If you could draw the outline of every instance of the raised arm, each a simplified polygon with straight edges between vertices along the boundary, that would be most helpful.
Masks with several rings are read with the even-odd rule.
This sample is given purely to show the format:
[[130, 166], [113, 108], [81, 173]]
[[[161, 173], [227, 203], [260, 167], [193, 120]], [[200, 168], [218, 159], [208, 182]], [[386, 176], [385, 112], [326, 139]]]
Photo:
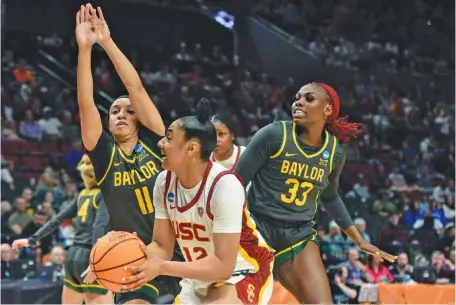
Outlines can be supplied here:
[[241, 156], [237, 166], [234, 171], [242, 177], [244, 186], [247, 186], [259, 170], [269, 159], [273, 155], [279, 151], [283, 135], [283, 122], [276, 122], [266, 126], [261, 129], [254, 135]]
[[158, 110], [145, 89], [137, 72], [134, 67], [128, 59], [117, 46], [111, 37], [109, 29], [100, 7], [97, 8], [97, 14], [93, 22], [100, 34], [99, 35], [97, 41], [107, 54], [112, 62], [117, 72], [128, 92], [131, 104], [137, 115], [140, 122], [150, 130], [162, 137], [165, 133], [165, 126]]
[[93, 80], [91, 68], [91, 59], [92, 47], [95, 43], [98, 36], [91, 23], [91, 16], [90, 11], [86, 6], [82, 6], [76, 17], [76, 39], [79, 47], [77, 71], [77, 96], [80, 115], [82, 139], [85, 147], [88, 151], [92, 151], [95, 147], [102, 133], [102, 124], [100, 115], [96, 107], [93, 95]]

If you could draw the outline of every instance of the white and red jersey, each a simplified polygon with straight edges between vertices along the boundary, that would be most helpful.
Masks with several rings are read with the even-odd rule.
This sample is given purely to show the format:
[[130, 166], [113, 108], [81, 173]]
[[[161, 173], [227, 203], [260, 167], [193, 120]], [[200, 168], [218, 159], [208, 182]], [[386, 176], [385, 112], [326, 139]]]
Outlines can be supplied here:
[[[236, 284], [249, 274], [258, 272], [262, 268], [270, 269], [273, 258], [267, 245], [258, 231], [246, 207], [245, 200], [245, 191], [240, 181], [231, 171], [216, 163], [209, 161], [203, 180], [192, 189], [186, 189], [181, 186], [174, 172], [164, 171], [158, 175], [155, 186], [153, 202], [155, 207], [155, 218], [160, 219], [168, 219], [173, 223], [176, 239], [187, 261], [197, 260], [214, 254], [213, 233], [241, 233], [240, 243], [236, 265], [232, 277], [225, 282]], [[215, 283], [186, 279], [194, 289], [205, 288]]]
[[243, 146], [233, 145], [234, 147], [232, 155], [228, 158], [224, 160], [216, 160], [214, 152], [213, 151], [209, 159], [213, 162], [216, 162], [221, 165], [226, 169], [234, 171], [234, 170], [238, 163], [241, 155], [247, 147]]

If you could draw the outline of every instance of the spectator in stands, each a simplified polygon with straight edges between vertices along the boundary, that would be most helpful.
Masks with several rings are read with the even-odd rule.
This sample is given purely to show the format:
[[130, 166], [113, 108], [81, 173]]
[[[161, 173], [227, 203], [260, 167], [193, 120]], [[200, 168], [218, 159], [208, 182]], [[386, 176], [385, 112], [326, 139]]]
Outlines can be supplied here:
[[366, 270], [369, 280], [374, 283], [386, 282], [390, 282], [394, 279], [392, 275], [386, 266], [381, 262], [381, 258], [372, 256], [368, 256], [368, 264]]
[[455, 240], [455, 227], [453, 222], [449, 223], [445, 226], [445, 231], [444, 235], [440, 240], [437, 245], [436, 249], [444, 253], [448, 254], [452, 248]]
[[389, 267], [389, 269], [393, 277], [399, 277], [403, 280], [401, 281], [407, 281], [411, 279], [413, 280], [414, 273], [414, 269], [412, 265], [409, 264], [408, 259], [408, 255], [404, 252], [403, 252], [398, 255], [398, 258], [395, 264]]
[[380, 193], [381, 196], [383, 192], [386, 192], [382, 190], [385, 190], [389, 188], [389, 184], [388, 175], [383, 164], [379, 163], [377, 163], [375, 169], [372, 179], [372, 184], [373, 190]]
[[370, 191], [370, 187], [368, 181], [369, 180], [361, 175], [359, 181], [359, 182], [354, 185], [353, 189], [355, 192], [361, 199], [364, 202], [370, 198], [371, 196]]
[[408, 229], [413, 229], [416, 222], [424, 218], [425, 210], [421, 208], [420, 203], [416, 200], [415, 200], [412, 205], [410, 205], [406, 211], [403, 216], [404, 222]]
[[432, 253], [431, 261], [432, 265], [432, 267], [436, 275], [437, 281], [437, 283], [443, 284], [448, 283], [455, 283], [455, 270], [451, 268], [451, 266], [445, 262], [445, 258], [444, 254], [438, 251], [436, 251]]
[[437, 233], [434, 227], [434, 220], [432, 216], [429, 212], [424, 216], [423, 225], [418, 229], [414, 233], [409, 240], [416, 240], [421, 244], [422, 248], [424, 254], [428, 255], [436, 248], [439, 238]]
[[325, 239], [325, 244], [326, 246], [324, 250], [327, 256], [330, 265], [335, 265], [340, 263], [344, 261], [345, 257], [345, 250], [346, 242], [343, 236], [339, 227], [334, 221], [329, 222], [329, 232]]
[[397, 212], [397, 208], [396, 207], [389, 199], [389, 194], [386, 190], [382, 190], [380, 193], [380, 198], [375, 201], [373, 207], [373, 211], [381, 216], [386, 216], [391, 215]]
[[13, 233], [9, 225], [9, 219], [11, 215], [11, 208], [12, 210], [11, 204], [7, 201], [2, 201], [1, 204], [1, 233], [2, 235], [9, 234]]
[[37, 271], [37, 277], [46, 280], [56, 282], [63, 282], [65, 274], [64, 266], [65, 256], [65, 251], [63, 247], [58, 245], [53, 247], [50, 253], [50, 257], [49, 261], [40, 266]]
[[57, 139], [61, 137], [61, 130], [62, 124], [53, 114], [53, 109], [47, 106], [43, 108], [43, 117], [38, 122], [40, 125], [43, 131], [44, 135], [46, 139]]
[[[369, 235], [366, 232], [366, 221], [362, 218], [359, 217], [354, 220], [354, 223], [364, 240], [365, 240], [369, 243], [371, 243], [371, 239]], [[347, 239], [347, 241], [348, 247], [352, 247], [358, 249], [359, 252], [359, 248], [351, 239]], [[363, 258], [367, 255], [367, 254], [363, 252], [361, 254], [362, 259]]]
[[330, 282], [330, 288], [334, 303], [335, 304], [357, 304], [358, 288], [355, 286], [347, 282], [349, 272], [345, 266], [342, 265], [337, 267], [338, 269], [333, 276], [333, 278]]
[[32, 216], [30, 216], [27, 212], [27, 203], [25, 199], [21, 197], [17, 197], [15, 205], [16, 209], [14, 213], [9, 217], [8, 222], [10, 229], [16, 234], [20, 234], [22, 233], [24, 228], [32, 221]]
[[29, 140], [34, 141], [41, 141], [43, 136], [43, 130], [39, 123], [35, 121], [34, 116], [31, 110], [29, 109], [25, 111], [25, 116], [24, 120], [20, 122], [19, 128], [19, 132], [21, 136]]
[[18, 133], [17, 127], [15, 121], [13, 120], [8, 120], [10, 121], [6, 121], [2, 129], [2, 139], [9, 140], [16, 140], [20, 139]]
[[397, 253], [397, 249], [396, 249], [395, 245], [404, 246], [408, 246], [408, 236], [407, 232], [403, 226], [399, 223], [400, 217], [400, 213], [393, 213], [388, 217], [388, 222], [381, 227], [378, 232], [377, 241], [378, 245], [383, 249], [389, 253]]
[[6, 279], [11, 278], [11, 274], [10, 263], [12, 259], [12, 249], [10, 245], [6, 243], [2, 243], [4, 244], [1, 244], [1, 279]]
[[36, 188], [35, 196], [35, 200], [39, 203], [45, 201], [46, 193], [51, 192], [53, 197], [52, 206], [57, 207], [60, 205], [62, 197], [62, 192], [60, 188], [58, 179], [57, 175], [52, 168], [46, 168], [39, 180], [38, 184]]
[[13, 177], [11, 173], [11, 169], [12, 171], [14, 164], [11, 162], [7, 162], [4, 158], [2, 154], [1, 157], [1, 179], [2, 191], [6, 191], [6, 189], [11, 192], [15, 190], [14, 178]]
[[62, 114], [61, 136], [61, 137], [65, 142], [70, 142], [74, 140], [80, 138], [80, 134], [78, 126], [73, 122], [72, 114], [68, 111], [64, 111]]
[[24, 59], [19, 59], [19, 64], [17, 68], [13, 70], [13, 74], [17, 82], [22, 84], [28, 82], [26, 81], [30, 81], [33, 85], [35, 82], [35, 78], [31, 71], [26, 67], [26, 60]]
[[347, 269], [348, 273], [347, 282], [351, 284], [356, 286], [360, 286], [366, 282], [367, 278], [364, 264], [360, 261], [359, 256], [359, 250], [353, 247], [348, 249], [348, 261], [344, 265]]
[[28, 211], [29, 213], [33, 213], [34, 212], [33, 209], [35, 208], [33, 204], [33, 192], [31, 188], [29, 187], [25, 187], [22, 192], [22, 193], [21, 197], [26, 201], [27, 205], [28, 208], [32, 208], [32, 211]]
[[70, 182], [65, 185], [65, 187], [64, 196], [61, 204], [59, 208], [59, 212], [63, 210], [67, 207], [72, 204], [74, 200], [76, 200], [78, 195], [77, 192], [77, 188], [75, 183], [71, 182]]
[[388, 179], [390, 180], [391, 184], [391, 190], [396, 191], [404, 191], [406, 188], [406, 182], [405, 178], [401, 172], [399, 166], [394, 166], [393, 169], [393, 171], [389, 174]]

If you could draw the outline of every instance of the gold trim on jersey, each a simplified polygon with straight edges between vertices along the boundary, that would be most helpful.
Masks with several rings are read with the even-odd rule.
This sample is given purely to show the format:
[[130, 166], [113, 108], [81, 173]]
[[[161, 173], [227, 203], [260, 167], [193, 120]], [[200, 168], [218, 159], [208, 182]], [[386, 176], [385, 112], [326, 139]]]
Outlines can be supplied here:
[[273, 159], [279, 157], [283, 151], [285, 147], [287, 138], [287, 134], [286, 125], [285, 121], [281, 121], [283, 129], [283, 136], [281, 145], [278, 151], [274, 154], [270, 156], [270, 159]]
[[[135, 163], [136, 161], [136, 155], [135, 155], [132, 157], [127, 156], [125, 152], [119, 147], [118, 146], [119, 153], [124, 160], [128, 163]], [[143, 141], [139, 140], [138, 139], [138, 143], [143, 146], [144, 149], [148, 152], [154, 157], [160, 161], [162, 161], [161, 157], [160, 157], [153, 152]]]
[[334, 160], [335, 153], [336, 147], [338, 142], [336, 137], [333, 135], [332, 134], [333, 140], [333, 147], [331, 153], [329, 164], [329, 175], [332, 172]]
[[326, 149], [329, 142], [330, 135], [326, 129], [325, 132], [325, 139], [323, 144], [320, 149], [320, 150], [313, 154], [307, 154], [302, 148], [297, 139], [296, 129], [296, 125], [293, 121], [292, 126], [292, 135], [293, 141], [299, 152], [301, 152], [302, 155], [307, 158], [312, 158], [317, 156], [323, 152]]
[[116, 145], [117, 148], [121, 157], [122, 158], [128, 163], [135, 163], [136, 159], [136, 155], [133, 156], [133, 158], [128, 157], [122, 149]]
[[116, 146], [117, 145], [113, 145], [112, 151], [111, 154], [109, 163], [107, 168], [103, 176], [102, 177], [98, 182], [98, 186], [100, 186], [106, 178], [112, 166], [115, 154]]
[[96, 196], [99, 194], [100, 190], [99, 188], [96, 188], [92, 189], [84, 189], [79, 193], [78, 198], [78, 203], [82, 195], [83, 196], [88, 196], [92, 197], [92, 200], [91, 200], [94, 207], [94, 208], [98, 210], [98, 206], [96, 202]]
[[315, 210], [313, 215], [312, 218], [311, 223], [312, 221], [312, 225], [311, 227], [313, 232], [313, 236], [312, 240], [314, 240], [318, 232], [314, 228], [316, 224], [315, 220], [315, 216], [318, 211], [318, 201], [320, 196], [320, 192], [322, 192], [319, 190], [315, 198]]
[[139, 143], [152, 155], [160, 161], [162, 161], [162, 158], [154, 153], [153, 150], [148, 147], [143, 141], [139, 140]]

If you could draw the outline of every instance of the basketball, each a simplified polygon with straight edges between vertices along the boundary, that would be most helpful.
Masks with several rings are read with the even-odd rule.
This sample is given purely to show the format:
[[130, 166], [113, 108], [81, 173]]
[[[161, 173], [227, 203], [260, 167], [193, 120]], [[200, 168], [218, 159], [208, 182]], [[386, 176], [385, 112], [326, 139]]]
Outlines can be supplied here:
[[146, 262], [146, 256], [141, 247], [141, 240], [135, 235], [129, 232], [115, 231], [111, 231], [97, 241], [90, 254], [90, 266], [91, 270], [96, 276], [98, 283], [107, 289], [113, 292], [120, 292], [124, 284], [121, 279], [132, 275], [132, 272], [123, 270], [125, 266], [139, 266]]

